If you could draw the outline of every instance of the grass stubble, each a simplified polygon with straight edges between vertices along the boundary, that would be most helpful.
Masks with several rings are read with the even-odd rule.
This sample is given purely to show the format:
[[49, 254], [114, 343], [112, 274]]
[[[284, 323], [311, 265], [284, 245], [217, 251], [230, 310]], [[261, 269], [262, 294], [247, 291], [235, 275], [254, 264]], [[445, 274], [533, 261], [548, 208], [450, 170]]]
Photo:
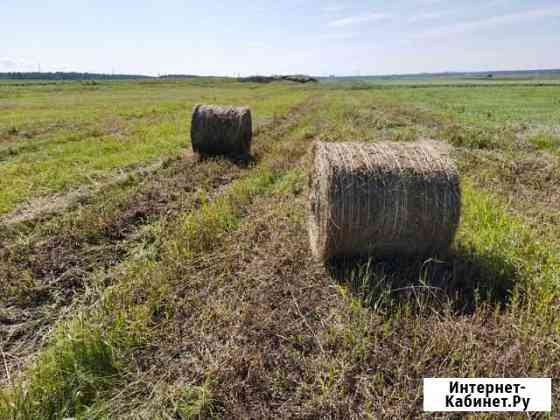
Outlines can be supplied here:
[[[421, 417], [423, 377], [559, 377], [558, 322], [559, 257], [554, 208], [547, 205], [555, 187], [556, 153], [541, 151], [523, 137], [519, 154], [498, 135], [499, 124], [480, 135], [478, 125], [459, 131], [450, 116], [381, 98], [378, 91], [322, 91], [279, 123], [259, 132], [255, 143], [257, 164], [243, 169], [227, 161], [194, 162], [201, 187], [178, 193], [181, 199], [164, 201], [160, 211], [148, 211], [137, 225], [122, 215], [139, 206], [133, 198], [149, 192], [150, 179], [123, 194], [123, 204], [108, 212], [108, 222], [98, 226], [120, 226], [122, 241], [101, 228], [92, 235], [84, 235], [87, 216], [66, 213], [48, 222], [72, 227], [79, 244], [73, 257], [87, 266], [71, 301], [81, 302], [57, 322], [38, 352], [1, 394], [0, 418], [58, 418], [68, 416], [84, 418], [203, 418], [222, 417], [245, 418], [360, 418]], [[462, 224], [450, 255], [438, 255], [429, 260], [342, 260], [326, 266], [315, 263], [309, 255], [305, 222], [305, 154], [311, 140], [410, 140], [418, 135], [437, 136], [458, 146], [457, 157], [464, 176]], [[6, 260], [17, 276], [27, 271], [34, 240], [30, 234], [23, 244], [12, 238], [10, 244], [25, 247]], [[83, 254], [97, 235], [113, 256], [120, 254], [110, 247], [122, 246], [123, 255], [106, 264], [99, 256], [88, 263]], [[25, 311], [38, 300], [33, 287], [21, 297], [16, 287], [6, 298]], [[50, 279], [31, 272], [30, 281], [45, 280], [57, 315], [69, 302], [59, 298]], [[154, 190], [177, 194], [178, 184], [187, 187], [184, 177], [177, 184], [164, 170]], [[113, 203], [118, 195], [112, 192], [92, 198], [92, 213], [99, 214], [100, 203]], [[178, 159], [167, 166], [180, 173], [187, 163]], [[537, 170], [551, 175], [537, 180], [530, 175]], [[522, 165], [518, 162], [543, 161], [545, 165]], [[541, 219], [550, 220], [548, 227], [538, 226]], [[557, 384], [554, 380], [554, 402], [556, 407]], [[49, 236], [41, 229], [38, 238]], [[20, 338], [32, 342], [24, 333]]]

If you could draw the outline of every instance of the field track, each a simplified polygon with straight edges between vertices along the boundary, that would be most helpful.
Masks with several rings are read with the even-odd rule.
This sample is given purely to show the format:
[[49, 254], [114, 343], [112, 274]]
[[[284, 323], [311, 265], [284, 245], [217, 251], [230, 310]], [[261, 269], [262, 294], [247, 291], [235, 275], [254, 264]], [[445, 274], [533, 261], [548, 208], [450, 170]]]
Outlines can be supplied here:
[[[0, 337], [4, 343], [3, 351], [11, 357], [6, 363], [9, 372], [11, 366], [10, 361], [21, 368], [21, 363], [41, 345], [42, 339], [63, 314], [72, 314], [76, 308], [71, 303], [87, 290], [90, 277], [104, 271], [109, 278], [111, 269], [123, 261], [141, 238], [146, 225], [187, 212], [198, 207], [201, 193], [210, 199], [250, 169], [246, 164], [226, 161], [200, 160], [187, 151], [184, 156], [122, 174], [110, 183], [97, 187], [95, 191], [72, 191], [53, 199], [48, 197], [37, 200], [44, 205], [31, 204], [3, 217], [4, 237], [16, 236], [13, 244], [8, 240], [2, 243], [4, 251], [1, 255], [7, 266], [12, 265], [13, 270], [30, 272], [36, 285], [33, 291], [36, 296], [27, 296], [21, 307], [10, 300], [3, 309], [0, 324]], [[254, 147], [255, 155], [258, 160], [266, 158], [268, 152], [266, 142], [273, 141], [296, 124], [311, 103], [307, 101], [296, 106], [285, 115], [258, 128]], [[18, 225], [25, 222], [27, 230], [36, 223], [52, 222], [52, 218], [62, 218], [65, 212], [78, 205], [84, 220], [79, 221], [89, 232], [62, 230], [54, 234], [49, 232], [45, 235], [31, 235], [22, 242]], [[126, 183], [135, 184], [134, 192], [100, 220], [95, 220], [97, 230], [93, 232], [87, 224], [94, 221], [87, 217], [101, 210], [104, 203], [103, 198], [112, 193], [113, 188]], [[6, 370], [0, 370], [0, 379], [6, 380]], [[77, 221], [72, 219], [74, 230]], [[23, 242], [26, 248], [19, 246]]]

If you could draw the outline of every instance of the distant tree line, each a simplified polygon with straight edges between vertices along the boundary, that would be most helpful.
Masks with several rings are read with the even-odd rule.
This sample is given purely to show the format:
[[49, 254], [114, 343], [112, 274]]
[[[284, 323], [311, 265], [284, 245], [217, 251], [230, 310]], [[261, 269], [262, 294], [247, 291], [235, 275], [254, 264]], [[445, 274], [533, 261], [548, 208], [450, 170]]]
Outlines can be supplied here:
[[200, 77], [201, 76], [191, 75], [175, 74], [172, 74], [168, 75], [161, 75], [157, 78], [168, 80], [166, 79], [175, 80], [188, 79], [192, 79]]
[[[485, 78], [490, 79], [497, 78], [520, 77], [537, 78], [560, 77], [560, 69], [545, 69], [541, 70], [502, 71], [490, 72], [471, 72], [467, 73], [455, 72], [388, 75], [376, 76], [344, 76], [340, 77], [330, 76], [329, 79], [346, 80], [411, 80], [441, 78]], [[172, 74], [155, 77], [142, 75], [66, 72], [0, 72], [0, 80], [78, 80], [82, 81], [97, 80], [179, 80], [200, 78], [200, 76], [185, 74]], [[304, 75], [278, 75], [276, 76], [257, 76], [243, 77], [236, 79], [242, 82], [268, 83], [281, 80], [303, 83], [315, 82], [328, 78], [322, 77], [316, 78]], [[209, 76], [203, 78], [213, 78]]]
[[7, 72], [5, 73], [0, 73], [0, 80], [53, 80], [57, 81], [62, 80], [77, 80], [81, 81], [96, 80], [153, 80], [157, 79], [170, 80], [181, 80], [198, 78], [200, 76], [184, 74], [175, 74], [163, 75], [156, 77], [141, 75], [117, 74], [90, 73], [70, 72]]
[[151, 79], [153, 78], [149, 76], [137, 75], [115, 74], [86, 73], [72, 72], [9, 72], [7, 73], [0, 73], [0, 80], [78, 80], [128, 80]]
[[[54, 81], [69, 80], [87, 81], [110, 80], [183, 80], [202, 78], [200, 76], [185, 74], [169, 74], [156, 77], [141, 75], [117, 74], [90, 73], [70, 72], [6, 72], [0, 74], [0, 80], [50, 80]], [[246, 82], [269, 83], [275, 81], [285, 80], [300, 83], [317, 82], [317, 79], [304, 75], [281, 75], [272, 77], [260, 76], [254, 76], [243, 78], [238, 78], [239, 81]], [[214, 78], [211, 76], [203, 78]]]
[[242, 82], [263, 83], [270, 83], [276, 81], [290, 81], [300, 83], [313, 83], [318, 81], [317, 79], [309, 76], [303, 75], [287, 75], [265, 76], [260, 76], [252, 76], [240, 78], [237, 79]]

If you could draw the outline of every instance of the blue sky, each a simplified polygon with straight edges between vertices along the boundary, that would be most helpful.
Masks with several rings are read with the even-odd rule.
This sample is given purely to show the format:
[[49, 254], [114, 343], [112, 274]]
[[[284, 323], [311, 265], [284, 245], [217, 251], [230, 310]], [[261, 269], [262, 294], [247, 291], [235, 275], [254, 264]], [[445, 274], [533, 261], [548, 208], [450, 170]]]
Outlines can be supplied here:
[[3, 0], [0, 6], [0, 71], [34, 71], [40, 66], [43, 71], [75, 71], [157, 74], [175, 73], [233, 75], [292, 73], [354, 75], [475, 70], [560, 68], [560, 0], [351, 0], [330, 1], [302, 0], [267, 1], [121, 0], [61, 0], [57, 1]]

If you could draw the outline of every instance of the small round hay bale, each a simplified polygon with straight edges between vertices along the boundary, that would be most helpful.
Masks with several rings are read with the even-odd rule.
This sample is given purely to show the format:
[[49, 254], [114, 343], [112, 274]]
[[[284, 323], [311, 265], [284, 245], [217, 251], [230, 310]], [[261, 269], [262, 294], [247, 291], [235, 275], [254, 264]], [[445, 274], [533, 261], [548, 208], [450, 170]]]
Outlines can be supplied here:
[[313, 145], [311, 154], [312, 169], [309, 175], [308, 228], [312, 252], [315, 258], [324, 261], [332, 257], [413, 255], [427, 255], [433, 252], [446, 251], [453, 239], [460, 220], [461, 200], [459, 176], [456, 168], [449, 155], [449, 146], [433, 141], [423, 141], [415, 143], [333, 143], [317, 142]]
[[202, 155], [218, 155], [247, 156], [250, 152], [252, 137], [252, 123], [251, 112], [249, 108], [243, 107], [236, 108], [232, 107], [224, 107], [204, 105], [196, 105], [193, 111], [191, 127], [191, 139], [193, 151]]

